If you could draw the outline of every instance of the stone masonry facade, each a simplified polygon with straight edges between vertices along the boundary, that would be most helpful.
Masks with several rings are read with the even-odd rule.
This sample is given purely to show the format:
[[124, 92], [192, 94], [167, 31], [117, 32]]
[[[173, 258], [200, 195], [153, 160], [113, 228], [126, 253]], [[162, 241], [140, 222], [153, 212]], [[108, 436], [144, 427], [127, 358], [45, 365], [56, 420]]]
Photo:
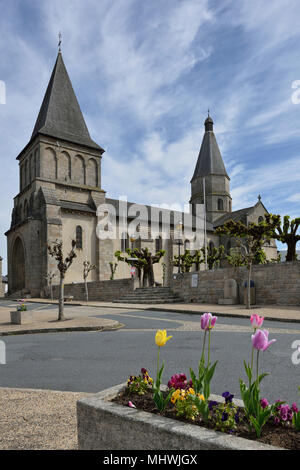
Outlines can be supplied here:
[[[105, 301], [110, 302], [118, 299], [130, 292], [133, 292], [134, 288], [134, 280], [130, 278], [130, 279], [100, 281], [90, 282], [88, 284], [88, 293], [90, 301]], [[64, 294], [66, 297], [73, 296], [73, 300], [85, 300], [85, 283], [75, 283], [73, 284], [65, 284], [64, 289]], [[53, 286], [53, 292], [54, 298], [58, 298], [59, 290], [59, 286]]]
[[[255, 282], [256, 296], [256, 304], [295, 305], [300, 305], [300, 260], [295, 262], [275, 263], [271, 263], [253, 266], [251, 278]], [[241, 267], [235, 268], [227, 268], [198, 272], [198, 287], [192, 287], [192, 276], [196, 273], [186, 273], [179, 276], [174, 274], [171, 281], [171, 286], [173, 291], [181, 296], [185, 302], [217, 304], [219, 299], [224, 298], [224, 281], [228, 279], [235, 279], [239, 287], [239, 293], [241, 304], [244, 288], [244, 284], [247, 278], [247, 271], [246, 267]]]

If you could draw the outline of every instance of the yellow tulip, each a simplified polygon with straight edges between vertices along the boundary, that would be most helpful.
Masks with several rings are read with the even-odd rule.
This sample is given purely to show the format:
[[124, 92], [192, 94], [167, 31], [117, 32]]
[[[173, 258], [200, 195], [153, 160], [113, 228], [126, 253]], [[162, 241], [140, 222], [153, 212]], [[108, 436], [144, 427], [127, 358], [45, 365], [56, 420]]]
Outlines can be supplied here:
[[166, 330], [158, 330], [155, 337], [155, 341], [157, 345], [157, 346], [161, 347], [165, 345], [168, 340], [172, 338], [172, 336], [167, 337], [167, 333]]

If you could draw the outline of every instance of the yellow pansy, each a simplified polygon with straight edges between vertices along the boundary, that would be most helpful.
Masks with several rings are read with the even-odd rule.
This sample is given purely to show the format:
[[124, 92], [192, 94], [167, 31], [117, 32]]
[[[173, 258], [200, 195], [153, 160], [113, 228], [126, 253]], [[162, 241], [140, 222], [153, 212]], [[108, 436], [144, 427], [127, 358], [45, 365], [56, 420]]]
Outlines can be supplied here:
[[155, 341], [157, 345], [157, 346], [161, 347], [165, 345], [168, 340], [172, 338], [172, 336], [167, 337], [167, 333], [166, 330], [158, 330], [155, 336]]

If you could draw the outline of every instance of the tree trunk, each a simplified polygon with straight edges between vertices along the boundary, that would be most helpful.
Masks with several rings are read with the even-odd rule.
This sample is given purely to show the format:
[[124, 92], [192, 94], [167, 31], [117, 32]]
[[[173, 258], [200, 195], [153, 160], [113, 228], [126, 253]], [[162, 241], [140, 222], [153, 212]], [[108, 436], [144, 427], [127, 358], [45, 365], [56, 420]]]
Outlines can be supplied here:
[[247, 289], [247, 299], [246, 308], [249, 309], [251, 308], [251, 269], [252, 265], [250, 263], [248, 266], [248, 272]]
[[53, 301], [53, 290], [52, 283], [50, 280], [50, 293], [51, 301]]
[[65, 320], [64, 313], [64, 277], [65, 277], [63, 273], [60, 273], [60, 277], [59, 296], [59, 312], [58, 321], [63, 321]]
[[145, 267], [143, 271], [143, 287], [148, 287], [148, 269]]
[[151, 261], [150, 260], [149, 273], [149, 283], [150, 287], [153, 287], [155, 284], [154, 274], [153, 265]]
[[287, 248], [288, 248], [286, 257], [286, 261], [295, 261], [296, 259], [296, 245], [297, 241], [295, 240], [289, 240], [287, 243]]
[[88, 290], [87, 279], [85, 279], [85, 290], [86, 302], [88, 302]]

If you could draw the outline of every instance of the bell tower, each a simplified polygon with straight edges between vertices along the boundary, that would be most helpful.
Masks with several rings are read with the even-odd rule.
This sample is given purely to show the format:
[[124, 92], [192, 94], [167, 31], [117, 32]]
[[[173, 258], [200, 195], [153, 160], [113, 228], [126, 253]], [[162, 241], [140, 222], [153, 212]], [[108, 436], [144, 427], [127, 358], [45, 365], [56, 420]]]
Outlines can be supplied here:
[[230, 193], [230, 179], [227, 173], [213, 130], [213, 120], [209, 115], [204, 123], [205, 131], [193, 176], [191, 180], [191, 196], [190, 203], [192, 207], [193, 214], [195, 214], [195, 204], [204, 204], [204, 186], [205, 188], [206, 210], [207, 221], [212, 223], [224, 214], [232, 211], [232, 199]]

